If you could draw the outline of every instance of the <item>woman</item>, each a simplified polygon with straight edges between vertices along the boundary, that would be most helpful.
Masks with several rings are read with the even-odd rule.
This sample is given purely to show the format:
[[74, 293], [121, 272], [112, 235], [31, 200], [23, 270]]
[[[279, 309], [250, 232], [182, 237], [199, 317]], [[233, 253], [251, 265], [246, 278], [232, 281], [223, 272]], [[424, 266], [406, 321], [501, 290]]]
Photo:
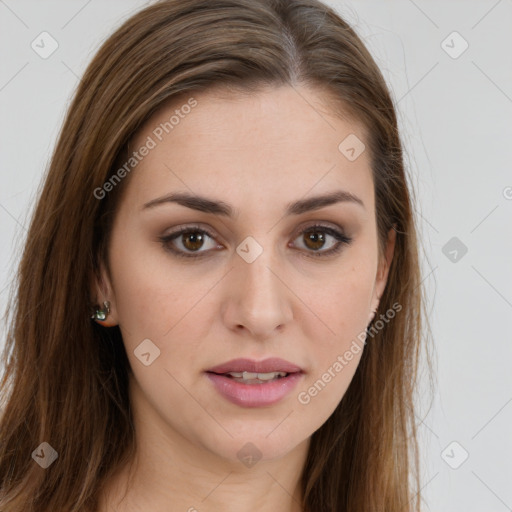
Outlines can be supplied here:
[[420, 500], [413, 396], [421, 341], [423, 303], [413, 209], [392, 100], [379, 69], [356, 33], [332, 10], [316, 0], [249, 0], [162, 0], [132, 16], [102, 46], [87, 69], [67, 114], [35, 212], [19, 269], [17, 294], [11, 301], [11, 323], [4, 357], [6, 370], [1, 387], [5, 404], [0, 426], [0, 509], [4, 511], [248, 511], [418, 511]]

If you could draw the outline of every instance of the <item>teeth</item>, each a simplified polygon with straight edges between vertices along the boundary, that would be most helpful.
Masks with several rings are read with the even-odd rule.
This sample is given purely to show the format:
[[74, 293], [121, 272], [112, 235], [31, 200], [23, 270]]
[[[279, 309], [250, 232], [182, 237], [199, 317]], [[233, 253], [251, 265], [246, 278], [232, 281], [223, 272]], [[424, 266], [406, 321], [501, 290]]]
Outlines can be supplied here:
[[237, 379], [249, 380], [253, 380], [257, 379], [265, 381], [271, 380], [280, 377], [284, 377], [288, 374], [285, 372], [279, 372], [259, 373], [249, 372], [246, 371], [242, 372], [229, 372], [228, 374]]

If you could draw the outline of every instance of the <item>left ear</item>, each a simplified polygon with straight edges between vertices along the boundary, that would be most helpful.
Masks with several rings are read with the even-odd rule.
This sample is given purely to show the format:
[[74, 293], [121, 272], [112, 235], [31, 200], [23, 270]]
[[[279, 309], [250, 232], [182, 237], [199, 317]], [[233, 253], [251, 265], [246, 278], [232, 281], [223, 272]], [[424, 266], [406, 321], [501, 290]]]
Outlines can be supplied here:
[[105, 320], [94, 320], [99, 324], [106, 327], [110, 327], [118, 325], [116, 302], [114, 293], [110, 278], [103, 262], [100, 262], [99, 267], [100, 267], [99, 272], [91, 276], [90, 287], [90, 295], [95, 299], [91, 302], [98, 305], [103, 309], [103, 301], [110, 301], [110, 312], [108, 316]]
[[393, 257], [396, 239], [396, 232], [394, 226], [388, 231], [387, 245], [386, 243], [384, 258], [379, 263], [371, 304], [371, 309], [369, 315], [369, 322], [374, 318], [374, 312], [378, 307], [380, 299], [385, 289], [387, 282], [389, 271]]

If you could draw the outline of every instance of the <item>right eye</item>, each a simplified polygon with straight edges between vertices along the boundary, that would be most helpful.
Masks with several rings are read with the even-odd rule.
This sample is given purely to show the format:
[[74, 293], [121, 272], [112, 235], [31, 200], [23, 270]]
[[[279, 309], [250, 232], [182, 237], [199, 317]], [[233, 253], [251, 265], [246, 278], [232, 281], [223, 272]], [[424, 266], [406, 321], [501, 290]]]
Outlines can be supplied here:
[[[204, 245], [207, 238], [213, 239], [213, 235], [208, 231], [202, 228], [195, 226], [189, 226], [159, 238], [165, 249], [180, 257], [190, 257], [192, 258], [201, 256], [209, 250], [199, 251]], [[175, 248], [177, 241], [182, 247]], [[211, 248], [217, 247], [214, 243]]]

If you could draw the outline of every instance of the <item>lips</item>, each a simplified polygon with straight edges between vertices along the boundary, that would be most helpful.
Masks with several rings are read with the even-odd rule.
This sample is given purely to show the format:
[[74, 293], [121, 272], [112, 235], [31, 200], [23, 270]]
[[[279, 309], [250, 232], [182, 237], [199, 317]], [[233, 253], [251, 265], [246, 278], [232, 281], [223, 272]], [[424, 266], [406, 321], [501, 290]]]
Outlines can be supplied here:
[[238, 358], [240, 359], [234, 359], [211, 368], [207, 372], [221, 375], [233, 372], [239, 373], [243, 372], [256, 373], [262, 373], [283, 372], [288, 374], [295, 373], [301, 373], [303, 370], [298, 366], [288, 361], [278, 358], [269, 358], [262, 361], [256, 361], [248, 359]]
[[262, 361], [256, 361], [248, 359], [235, 359], [214, 367], [206, 371], [205, 375], [220, 395], [230, 402], [241, 407], [269, 407], [277, 404], [292, 392], [299, 382], [305, 378], [305, 372], [297, 365], [279, 358], [269, 358]]

